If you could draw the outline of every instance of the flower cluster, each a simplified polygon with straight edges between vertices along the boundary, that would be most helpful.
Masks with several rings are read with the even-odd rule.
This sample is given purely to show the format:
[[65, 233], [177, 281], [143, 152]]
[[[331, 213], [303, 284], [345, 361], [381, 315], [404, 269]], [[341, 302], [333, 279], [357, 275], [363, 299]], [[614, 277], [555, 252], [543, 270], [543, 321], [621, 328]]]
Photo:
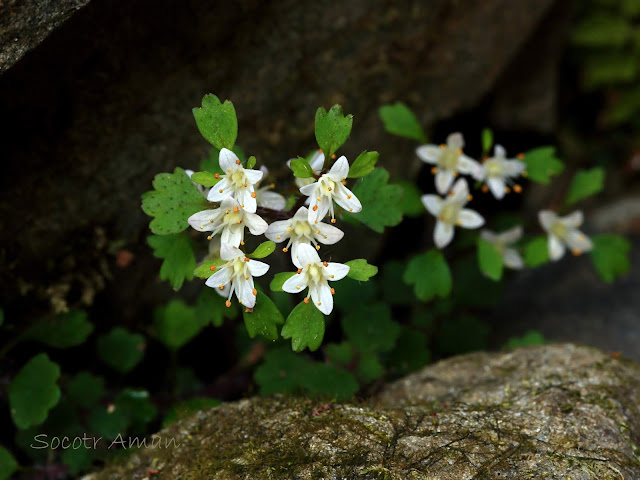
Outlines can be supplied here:
[[[464, 207], [472, 200], [467, 181], [463, 177], [454, 182], [459, 175], [467, 175], [480, 184], [483, 192], [489, 192], [500, 201], [510, 191], [521, 192], [523, 188], [515, 181], [522, 176], [526, 176], [526, 164], [519, 158], [508, 158], [505, 149], [500, 145], [495, 146], [493, 156], [486, 159], [481, 163], [463, 154], [464, 140], [460, 133], [453, 133], [448, 136], [446, 145], [421, 145], [416, 150], [416, 154], [423, 162], [433, 165], [431, 172], [435, 175], [435, 189], [440, 195], [428, 194], [421, 197], [424, 208], [436, 218], [434, 234], [434, 243], [439, 248], [444, 248], [453, 240], [455, 227], [474, 229], [482, 227], [485, 222], [483, 217], [473, 210]], [[582, 212], [578, 211], [564, 217], [559, 217], [552, 211], [544, 210], [539, 213], [539, 220], [542, 227], [548, 235], [548, 246], [549, 258], [554, 261], [560, 259], [568, 246], [575, 255], [591, 250], [592, 244], [588, 237], [578, 230], [583, 220]], [[523, 234], [522, 226], [518, 226], [501, 233], [497, 233], [486, 230], [481, 231], [481, 238], [491, 244], [501, 256], [505, 266], [515, 269], [523, 268], [524, 262], [514, 244], [520, 240]]]
[[218, 252], [223, 265], [210, 267], [214, 272], [205, 283], [227, 298], [226, 305], [231, 306], [230, 298], [235, 294], [239, 302], [246, 307], [253, 308], [256, 302], [257, 290], [254, 285], [254, 278], [264, 275], [269, 269], [269, 265], [251, 258], [240, 249], [245, 243], [245, 228], [254, 236], [264, 235], [270, 240], [276, 243], [286, 242], [283, 252], [290, 252], [292, 262], [299, 269], [283, 286], [283, 290], [290, 293], [298, 293], [309, 289], [303, 302], [308, 303], [310, 297], [315, 306], [325, 315], [332, 312], [334, 291], [327, 282], [340, 280], [346, 276], [350, 267], [344, 264], [322, 261], [317, 252], [321, 245], [332, 245], [341, 240], [344, 234], [340, 229], [323, 221], [329, 213], [332, 223], [336, 223], [334, 202], [348, 212], [359, 212], [363, 208], [356, 196], [345, 186], [350, 166], [345, 156], [341, 156], [325, 174], [325, 156], [320, 150], [309, 161], [314, 176], [303, 179], [295, 178], [301, 194], [308, 197], [306, 203], [309, 207], [300, 206], [290, 218], [273, 222], [269, 225], [257, 212], [257, 207], [262, 207], [264, 212], [284, 210], [286, 202], [283, 196], [272, 191], [274, 184], [260, 189], [260, 183], [269, 172], [264, 166], [259, 170], [245, 168], [236, 154], [224, 147], [219, 154], [219, 164], [223, 174], [215, 174], [217, 183], [208, 189], [198, 188], [208, 201], [218, 204], [214, 208], [201, 211], [190, 216], [188, 222], [191, 228], [208, 233], [215, 256]]

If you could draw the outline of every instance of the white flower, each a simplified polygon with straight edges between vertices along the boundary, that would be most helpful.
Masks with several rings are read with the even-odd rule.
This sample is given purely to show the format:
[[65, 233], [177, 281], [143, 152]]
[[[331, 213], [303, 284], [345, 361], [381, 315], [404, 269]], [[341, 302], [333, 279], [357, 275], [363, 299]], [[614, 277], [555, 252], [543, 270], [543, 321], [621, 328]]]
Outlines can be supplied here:
[[310, 295], [314, 304], [322, 313], [326, 315], [330, 314], [333, 308], [333, 295], [335, 292], [333, 288], [329, 287], [328, 281], [336, 281], [342, 279], [348, 274], [350, 267], [344, 264], [328, 262], [321, 262], [316, 250], [308, 244], [300, 244], [297, 251], [297, 255], [293, 260], [298, 269], [297, 273], [295, 274], [284, 283], [282, 288], [285, 292], [292, 293], [303, 292], [308, 286], [309, 292], [307, 296], [304, 300], [306, 304]]
[[426, 163], [437, 165], [431, 170], [436, 174], [435, 181], [437, 191], [441, 194], [447, 193], [458, 173], [469, 174], [478, 180], [482, 173], [482, 167], [478, 162], [463, 154], [462, 150], [464, 143], [462, 134], [458, 133], [452, 133], [447, 138], [447, 145], [424, 145], [420, 146], [416, 149], [416, 153], [420, 159]]
[[[209, 243], [208, 250], [208, 254], [203, 261], [204, 262], [211, 260], [217, 260], [221, 259], [221, 239], [220, 235], [215, 235]], [[229, 295], [230, 284], [226, 284], [222, 290], [218, 288], [214, 290], [220, 295], [224, 297], [228, 297]]]
[[554, 211], [544, 210], [538, 213], [540, 223], [545, 231], [548, 233], [548, 240], [549, 256], [551, 260], [555, 261], [560, 259], [565, 254], [565, 245], [569, 247], [575, 256], [592, 249], [592, 244], [590, 239], [578, 229], [583, 222], [583, 215], [582, 211], [576, 211], [564, 217], [558, 217]]
[[221, 169], [225, 172], [223, 175], [215, 174], [221, 180], [213, 186], [209, 192], [207, 199], [213, 202], [219, 202], [230, 196], [236, 198], [242, 208], [248, 212], [255, 213], [257, 208], [256, 195], [254, 188], [254, 184], [258, 183], [262, 178], [264, 172], [258, 170], [244, 169], [241, 162], [236, 155], [230, 150], [223, 148], [219, 154], [219, 162]]
[[[281, 195], [270, 190], [275, 187], [274, 183], [267, 186], [258, 188], [261, 182], [262, 181], [255, 183], [256, 191], [256, 200], [258, 206], [279, 211], [284, 209], [286, 205], [286, 199]], [[263, 174], [263, 179], [267, 177], [269, 172], [266, 166], [261, 166], [260, 170]]]
[[494, 156], [485, 161], [482, 167], [482, 178], [486, 183], [496, 199], [502, 199], [508, 191], [508, 184], [512, 183], [513, 179], [521, 175], [526, 170], [526, 164], [521, 161], [513, 159], [507, 159], [505, 150], [501, 145], [496, 145], [494, 151]]
[[488, 230], [481, 230], [481, 238], [482, 238], [493, 246], [501, 255], [505, 266], [514, 269], [521, 269], [525, 266], [522, 258], [518, 251], [510, 246], [519, 240], [523, 234], [523, 230], [521, 226], [517, 226], [498, 234]]
[[300, 207], [296, 213], [291, 219], [271, 223], [265, 234], [267, 238], [277, 243], [289, 240], [284, 249], [285, 253], [291, 245], [292, 260], [296, 258], [299, 245], [304, 244], [312, 244], [319, 250], [319, 243], [330, 245], [334, 244], [343, 238], [344, 233], [334, 226], [320, 222], [311, 224], [308, 219], [308, 209], [305, 207]]
[[464, 208], [469, 199], [468, 185], [465, 179], [459, 179], [455, 184], [449, 196], [444, 199], [436, 195], [431, 194], [422, 196], [421, 199], [423, 204], [428, 211], [437, 218], [434, 234], [434, 242], [438, 248], [442, 248], [450, 243], [453, 238], [455, 226], [472, 229], [481, 227], [484, 223], [483, 217], [476, 212], [472, 210]]
[[334, 201], [345, 210], [351, 212], [361, 212], [362, 206], [357, 197], [341, 182], [345, 181], [349, 170], [349, 165], [345, 156], [341, 156], [326, 174], [324, 174], [315, 182], [300, 188], [300, 192], [305, 195], [310, 197], [310, 200], [308, 216], [309, 222], [314, 223], [324, 218], [329, 211], [332, 218], [332, 224], [335, 220], [333, 202]]
[[237, 247], [244, 241], [244, 230], [245, 225], [253, 235], [261, 235], [267, 230], [268, 226], [266, 222], [257, 214], [248, 212], [240, 208], [236, 200], [230, 197], [226, 197], [222, 202], [219, 208], [201, 211], [189, 217], [188, 222], [194, 229], [202, 231], [208, 231], [212, 232], [210, 239], [217, 234], [221, 232], [221, 243], [231, 245]]
[[264, 275], [269, 269], [269, 265], [259, 261], [248, 258], [241, 250], [236, 247], [223, 243], [221, 247], [221, 258], [227, 263], [217, 268], [215, 273], [206, 280], [205, 285], [223, 291], [228, 284], [230, 285], [226, 306], [230, 307], [230, 299], [234, 292], [240, 303], [246, 307], [253, 308], [255, 304], [257, 292], [254, 286], [253, 277], [258, 277]]

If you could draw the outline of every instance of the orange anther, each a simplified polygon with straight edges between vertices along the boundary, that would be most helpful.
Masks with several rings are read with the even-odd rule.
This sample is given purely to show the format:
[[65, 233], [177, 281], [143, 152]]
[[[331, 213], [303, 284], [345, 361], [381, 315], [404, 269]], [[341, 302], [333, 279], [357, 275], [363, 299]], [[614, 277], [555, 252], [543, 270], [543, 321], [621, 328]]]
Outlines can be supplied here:
[[313, 208], [313, 211], [317, 211], [318, 207], [316, 204]]
[[437, 167], [432, 167], [431, 169], [431, 173], [434, 174], [436, 174], [438, 170]]
[[470, 194], [467, 195], [467, 200], [470, 201], [473, 199], [473, 196]]
[[331, 288], [331, 294], [334, 295], [335, 295], [335, 289], [333, 288]]
[[223, 189], [221, 189], [220, 188], [219, 193], [223, 193]]
[[217, 267], [215, 266], [217, 265], [213, 265], [211, 266], [210, 267], [210, 271], [215, 271]]
[[351, 199], [352, 197], [352, 195], [347, 195], [347, 199]]
[[239, 208], [237, 205], [233, 207], [233, 211], [236, 212], [240, 211], [239, 210]]
[[285, 246], [282, 251], [285, 253], [289, 252], [288, 251], [288, 250]]
[[225, 289], [224, 288], [224, 285], [220, 284], [218, 288], [221, 290]]
[[219, 173], [215, 173], [214, 176], [217, 180], [218, 179], [220, 178], [220, 174]]
[[253, 295], [256, 296], [257, 296], [257, 289], [254, 288], [252, 291]]
[[481, 189], [483, 193], [487, 193], [489, 189], [487, 185], [483, 185]]
[[521, 160], [525, 158], [525, 157], [524, 153], [519, 153], [516, 157]]
[[245, 262], [249, 262], [250, 260], [250, 258], [249, 257], [245, 257], [244, 260]]
[[336, 219], [334, 218], [332, 218], [331, 221], [331, 223], [335, 224], [336, 223]]
[[517, 193], [521, 193], [522, 191], [522, 187], [520, 185], [516, 184], [515, 186], [514, 184], [513, 190]]
[[236, 160], [235, 162], [238, 166], [239, 164], [240, 166], [241, 162], [240, 160]]
[[296, 273], [299, 274], [301, 274], [302, 270], [303, 269], [298, 269]]
[[231, 303], [228, 299], [225, 303], [225, 304], [228, 309], [231, 305]]
[[328, 262], [327, 261], [323, 261], [323, 265], [326, 267], [328, 267]]
[[582, 252], [581, 251], [577, 249], [573, 249], [572, 252], [572, 254], [575, 256], [577, 256], [581, 255]]
[[304, 303], [307, 304], [309, 303], [309, 300], [306, 296], [304, 299]]
[[511, 190], [509, 187], [505, 187], [505, 193], [508, 194], [512, 191]]
[[255, 192], [252, 192], [251, 195], [252, 198], [256, 198], [256, 196], [257, 196]]

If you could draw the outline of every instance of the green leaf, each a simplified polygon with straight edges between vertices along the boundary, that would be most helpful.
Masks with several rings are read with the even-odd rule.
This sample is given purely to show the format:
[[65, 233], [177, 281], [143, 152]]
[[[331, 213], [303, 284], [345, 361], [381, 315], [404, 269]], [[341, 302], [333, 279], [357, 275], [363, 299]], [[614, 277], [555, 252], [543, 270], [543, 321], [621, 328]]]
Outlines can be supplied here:
[[293, 172], [295, 177], [302, 178], [306, 178], [313, 177], [313, 170], [309, 163], [306, 159], [300, 157], [298, 158], [292, 159], [290, 163], [290, 167]]
[[[212, 260], [207, 260], [194, 269], [193, 274], [194, 276], [199, 278], [206, 279], [215, 273], [216, 268], [226, 264], [227, 261], [220, 259], [216, 259]], [[212, 269], [212, 267], [217, 267], [215, 268]]]
[[292, 311], [287, 318], [281, 332], [283, 338], [292, 340], [292, 349], [296, 352], [301, 352], [304, 348], [308, 347], [310, 351], [314, 351], [318, 349], [322, 342], [325, 329], [325, 322], [324, 315], [310, 302], [308, 303], [300, 302]]
[[328, 359], [333, 363], [342, 366], [347, 366], [351, 362], [353, 358], [355, 353], [350, 343], [346, 342], [341, 342], [343, 343], [337, 344], [333, 343], [329, 344], [325, 347], [326, 354]]
[[219, 150], [223, 148], [232, 149], [235, 143], [237, 136], [238, 124], [235, 109], [232, 103], [227, 99], [223, 104], [214, 94], [206, 94], [202, 100], [202, 107], [193, 109], [192, 111], [198, 128], [203, 137]]
[[125, 388], [118, 396], [115, 401], [115, 408], [125, 414], [129, 420], [129, 423], [132, 425], [131, 430], [138, 432], [144, 432], [147, 425], [157, 417], [158, 411], [156, 407], [151, 401], [148, 391], [140, 389]]
[[94, 329], [93, 325], [87, 320], [87, 313], [81, 310], [73, 310], [58, 315], [52, 319], [46, 319], [31, 326], [25, 334], [27, 338], [35, 340], [55, 348], [67, 348], [82, 345]]
[[400, 208], [402, 215], [410, 217], [419, 217], [425, 214], [425, 208], [421, 200], [422, 193], [417, 187], [416, 185], [408, 181], [402, 180], [395, 183], [403, 189], [403, 195], [400, 204]]
[[222, 402], [218, 399], [207, 397], [195, 397], [180, 403], [170, 406], [163, 420], [163, 428], [165, 428], [172, 423], [176, 421], [190, 416], [202, 410], [208, 409], [212, 407], [219, 406]]
[[142, 194], [142, 209], [147, 215], [154, 217], [150, 224], [151, 231], [158, 235], [166, 235], [181, 232], [189, 226], [187, 221], [190, 216], [206, 208], [207, 202], [189, 178], [185, 171], [180, 168], [176, 168], [173, 174], [167, 173], [161, 173], [155, 176], [153, 183], [154, 190]]
[[237, 317], [238, 311], [234, 303], [230, 307], [226, 307], [225, 298], [219, 295], [213, 288], [205, 287], [201, 291], [196, 301], [195, 309], [197, 318], [204, 327], [210, 323], [217, 327], [222, 326], [225, 318], [233, 319]]
[[489, 154], [494, 143], [493, 133], [492, 130], [488, 128], [484, 128], [481, 133], [482, 147], [482, 151], [484, 156]]
[[11, 453], [5, 448], [0, 445], [0, 480], [8, 480], [12, 475], [18, 468], [17, 462]]
[[381, 287], [383, 299], [391, 305], [404, 305], [416, 303], [416, 298], [412, 289], [407, 286], [403, 281], [403, 276], [407, 266], [403, 263], [398, 261], [389, 261], [382, 266]]
[[330, 159], [335, 152], [345, 143], [349, 136], [351, 131], [353, 120], [353, 115], [343, 116], [341, 105], [334, 105], [328, 112], [322, 107], [318, 108], [315, 119], [315, 135], [318, 144], [325, 154], [325, 158]]
[[383, 303], [369, 303], [371, 304], [361, 305], [358, 308], [351, 311], [342, 317], [342, 326], [348, 340], [358, 352], [362, 353], [385, 352], [392, 349], [400, 332], [399, 325], [392, 321], [390, 307]]
[[248, 257], [258, 259], [264, 258], [268, 256], [275, 251], [276, 246], [275, 242], [271, 241], [267, 241], [262, 243], [255, 249], [253, 253], [249, 254]]
[[89, 408], [98, 403], [105, 393], [104, 379], [93, 375], [89, 372], [83, 371], [78, 374], [66, 384], [66, 389], [67, 397], [75, 404], [84, 408]]
[[603, 189], [605, 174], [604, 168], [599, 167], [588, 170], [580, 170], [574, 175], [566, 197], [566, 204], [570, 205], [599, 192]]
[[615, 15], [608, 15], [600, 12], [591, 16], [581, 19], [579, 23], [573, 27], [572, 36], [571, 40], [573, 44], [583, 47], [620, 47], [624, 45], [630, 37], [633, 30], [631, 24], [623, 16]]
[[255, 156], [250, 156], [247, 162], [246, 168], [249, 169], [253, 169], [255, 166], [257, 161]]
[[409, 262], [407, 268], [404, 274], [403, 279], [406, 284], [413, 285], [415, 294], [420, 300], [426, 302], [437, 296], [446, 297], [451, 292], [452, 284], [452, 279], [450, 270], [445, 258], [439, 250], [431, 249], [425, 253], [414, 257]]
[[402, 220], [402, 208], [401, 203], [403, 196], [403, 190], [401, 186], [392, 184], [388, 184], [389, 174], [384, 168], [376, 168], [371, 174], [364, 178], [355, 185], [352, 192], [358, 197], [363, 207], [361, 212], [352, 214], [354, 218], [363, 223], [378, 233], [382, 233], [385, 227], [398, 225]]
[[168, 303], [166, 307], [157, 307], [154, 313], [154, 325], [157, 338], [170, 350], [177, 351], [199, 333], [202, 328], [203, 324], [196, 315], [196, 310], [192, 307], [188, 306], [180, 300], [173, 300]]
[[205, 171], [201, 172], [196, 172], [192, 174], [191, 179], [194, 182], [204, 186], [205, 187], [211, 187], [217, 183], [221, 178], [216, 178], [215, 174]]
[[629, 254], [631, 247], [631, 243], [626, 238], [616, 235], [606, 234], [592, 237], [593, 247], [590, 253], [596, 270], [604, 282], [611, 283], [617, 278], [627, 274], [630, 268]]
[[359, 389], [358, 382], [352, 374], [342, 369], [335, 366], [317, 362], [311, 362], [306, 371], [306, 373], [301, 380], [302, 389], [309, 395], [315, 397], [334, 399], [338, 401], [342, 401], [350, 399]]
[[545, 147], [541, 147], [531, 150], [525, 154], [522, 160], [527, 166], [526, 173], [527, 177], [532, 181], [545, 184], [549, 183], [552, 176], [560, 174], [564, 169], [564, 163], [555, 157], [555, 148], [550, 146]]
[[503, 345], [502, 350], [511, 350], [517, 348], [534, 345], [541, 345], [545, 343], [545, 340], [543, 336], [539, 331], [533, 330], [529, 330], [523, 335], [519, 337], [513, 337], [509, 338], [507, 342]]
[[182, 232], [177, 234], [169, 235], [154, 235], [147, 237], [147, 242], [153, 249], [154, 257], [163, 259], [160, 271], [160, 276], [161, 280], [168, 280], [174, 290], [180, 289], [185, 280], [191, 280], [194, 276], [194, 270], [196, 262], [191, 242], [186, 233]]
[[485, 240], [479, 237], [477, 243], [477, 247], [478, 262], [480, 270], [491, 279], [498, 282], [502, 277], [503, 269], [503, 260], [502, 256], [496, 247]]
[[384, 373], [384, 368], [380, 362], [376, 354], [368, 353], [360, 356], [357, 369], [357, 373], [359, 377], [365, 384], [382, 377]]
[[138, 334], [134, 334], [121, 327], [116, 327], [107, 334], [100, 336], [97, 343], [98, 351], [98, 355], [103, 362], [121, 373], [126, 373], [133, 369], [140, 361], [143, 357], [146, 344], [143, 336]]
[[293, 353], [289, 347], [280, 347], [267, 352], [264, 357], [264, 361], [255, 371], [254, 378], [259, 387], [260, 395], [272, 395], [278, 393], [292, 394], [300, 391], [304, 376], [308, 374], [310, 361], [307, 357]]
[[378, 267], [373, 265], [368, 264], [365, 259], [355, 259], [345, 263], [349, 268], [348, 277], [352, 278], [359, 281], [367, 281], [378, 273]]
[[490, 327], [484, 322], [473, 317], [464, 316], [456, 319], [449, 319], [442, 324], [437, 341], [438, 346], [441, 351], [450, 354], [460, 354], [473, 351], [486, 350]]
[[90, 414], [88, 418], [88, 423], [93, 433], [110, 440], [114, 439], [120, 435], [124, 435], [130, 423], [130, 418], [121, 408], [115, 408], [96, 407]]
[[385, 130], [392, 134], [416, 140], [425, 143], [427, 139], [416, 117], [410, 109], [403, 103], [399, 101], [392, 105], [386, 105], [379, 108], [379, 115], [383, 122]]
[[538, 236], [526, 243], [524, 251], [524, 258], [526, 265], [533, 268], [548, 262], [549, 261], [548, 242], [547, 238], [543, 236]]
[[281, 273], [277, 273], [274, 277], [270, 284], [270, 289], [275, 292], [281, 292], [283, 284], [291, 277], [297, 273], [295, 272], [283, 272]]
[[57, 404], [60, 398], [60, 390], [57, 385], [60, 374], [60, 369], [58, 365], [50, 360], [46, 354], [42, 353], [33, 358], [18, 372], [9, 385], [8, 392], [11, 415], [18, 428], [23, 429], [43, 423], [47, 417], [49, 410]]
[[431, 356], [428, 347], [428, 341], [426, 335], [420, 331], [409, 327], [403, 327], [395, 347], [387, 356], [387, 363], [396, 369], [398, 373], [407, 373], [417, 370], [427, 364], [430, 360]]
[[279, 338], [277, 325], [284, 323], [284, 318], [277, 307], [270, 298], [263, 293], [258, 291], [255, 307], [250, 312], [244, 311], [243, 316], [246, 328], [250, 338], [254, 338], [256, 335], [260, 335], [270, 340], [275, 340]]
[[378, 152], [371, 152], [365, 151], [360, 154], [352, 164], [349, 169], [348, 178], [356, 178], [363, 177], [369, 174], [373, 171], [378, 160], [379, 156]]
[[456, 259], [452, 266], [453, 283], [455, 286], [452, 291], [452, 295], [435, 303], [434, 307], [440, 311], [437, 313], [441, 316], [451, 316], [454, 306], [466, 311], [471, 307], [481, 307], [483, 308], [495, 306], [500, 299], [502, 291], [503, 283], [491, 280], [482, 274], [478, 266], [477, 256], [475, 252]]
[[68, 468], [68, 472], [72, 475], [76, 475], [82, 472], [90, 469], [93, 463], [95, 455], [95, 449], [81, 447], [77, 449], [71, 448], [62, 450], [61, 460]]
[[377, 291], [377, 286], [375, 281], [370, 281], [365, 283], [352, 279], [347, 276], [341, 280], [331, 283], [335, 290], [334, 301], [334, 306], [345, 312], [352, 310], [360, 305], [376, 298], [378, 294]]

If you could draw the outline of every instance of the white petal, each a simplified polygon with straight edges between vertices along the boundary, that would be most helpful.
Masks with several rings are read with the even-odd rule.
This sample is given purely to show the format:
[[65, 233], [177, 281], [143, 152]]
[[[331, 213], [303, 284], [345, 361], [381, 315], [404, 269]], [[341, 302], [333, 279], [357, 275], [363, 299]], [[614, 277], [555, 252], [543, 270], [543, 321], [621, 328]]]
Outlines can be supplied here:
[[503, 253], [503, 259], [505, 266], [506, 266], [512, 269], [522, 269], [524, 266], [524, 262], [518, 251], [512, 248], [506, 248]]
[[247, 169], [243, 169], [244, 174], [249, 184], [254, 184], [258, 183], [262, 179], [264, 174], [262, 171], [258, 170]]
[[305, 237], [296, 237], [292, 240], [291, 249], [290, 247], [291, 253], [291, 257], [292, 261], [295, 265], [297, 261], [298, 251], [299, 245], [303, 244], [310, 245], [310, 240]]
[[219, 267], [218, 267], [216, 272], [207, 279], [205, 283], [208, 287], [219, 289], [220, 285], [226, 286], [230, 281], [233, 272], [233, 268], [229, 268], [224, 265]]
[[437, 164], [439, 159], [442, 154], [442, 149], [435, 145], [421, 145], [416, 150], [416, 154], [423, 162], [431, 164]]
[[326, 175], [330, 178], [336, 182], [342, 181], [343, 179], [347, 178], [349, 169], [349, 164], [345, 156], [341, 156], [334, 164]]
[[526, 164], [518, 160], [509, 160], [504, 163], [503, 167], [506, 175], [513, 177], [519, 177], [526, 168]]
[[286, 203], [285, 198], [281, 195], [275, 192], [264, 189], [257, 192], [257, 203], [262, 207], [278, 211], [284, 210]]
[[453, 201], [464, 204], [466, 204], [468, 200], [469, 191], [467, 182], [464, 178], [460, 178], [454, 185], [452, 190], [453, 194], [449, 198]]
[[446, 194], [450, 188], [452, 183], [454, 179], [454, 173], [452, 170], [438, 169], [436, 174], [435, 179], [436, 190], [441, 194]]
[[190, 179], [195, 172], [194, 171], [189, 169], [186, 169], [184, 170], [186, 174], [187, 174]]
[[314, 286], [310, 286], [310, 294], [311, 298], [315, 305], [323, 314], [328, 315], [330, 314], [333, 308], [333, 298], [330, 287], [325, 283]]
[[221, 236], [221, 240], [222, 244], [228, 244], [233, 246], [238, 247], [243, 239], [243, 233], [244, 227], [238, 224], [234, 225], [228, 226], [222, 230]]
[[268, 168], [266, 166], [262, 165], [261, 165], [259, 169], [263, 174], [263, 179], [268, 176], [269, 172]]
[[313, 183], [300, 187], [300, 191], [303, 195], [310, 196], [317, 196], [316, 193], [316, 189], [318, 188], [319, 184], [318, 182], [313, 182]]
[[293, 220], [301, 221], [305, 221], [307, 219], [308, 215], [308, 209], [304, 206], [299, 208], [293, 217]]
[[487, 181], [487, 185], [496, 199], [501, 199], [505, 196], [506, 192], [506, 185], [503, 179], [496, 177], [490, 177]]
[[361, 203], [357, 197], [347, 188], [343, 184], [339, 182], [335, 184], [334, 199], [337, 204], [347, 211], [355, 213], [361, 211], [362, 207]]
[[516, 242], [522, 238], [523, 232], [523, 227], [519, 225], [503, 232], [498, 237], [507, 244], [511, 244]]
[[222, 290], [221, 290], [218, 288], [214, 288], [215, 292], [222, 297], [227, 298], [229, 297], [229, 292], [231, 287], [231, 283], [226, 283], [228, 284], [224, 285]]
[[324, 166], [325, 157], [323, 152], [317, 151], [312, 157], [309, 162], [310, 165], [314, 174], [318, 175], [322, 170]]
[[317, 252], [315, 248], [307, 244], [300, 244], [298, 248], [297, 257], [297, 264], [294, 260], [294, 264], [299, 268], [302, 268], [307, 266], [307, 265], [320, 262], [320, 259]]
[[319, 223], [326, 216], [330, 209], [332, 205], [332, 200], [330, 197], [326, 197], [322, 196], [319, 202], [316, 197], [311, 197], [310, 207], [309, 211], [308, 220], [313, 226], [317, 220]]
[[251, 213], [255, 213], [257, 209], [257, 202], [256, 198], [252, 197], [251, 194], [253, 191], [253, 187], [249, 188], [244, 188], [240, 189], [237, 193], [237, 200], [241, 208], [247, 212]]
[[298, 293], [304, 291], [307, 287], [306, 275], [296, 273], [291, 277], [285, 281], [282, 287], [283, 291], [290, 293]]
[[263, 276], [269, 269], [270, 267], [269, 265], [263, 262], [256, 260], [252, 259], [246, 264], [252, 276], [257, 277]]
[[464, 155], [460, 155], [458, 160], [458, 164], [457, 168], [460, 173], [467, 174], [471, 175], [474, 179], [478, 180], [483, 177], [483, 169], [481, 165], [477, 162], [469, 157]]
[[567, 232], [565, 239], [567, 245], [574, 251], [581, 253], [589, 251], [592, 249], [592, 243], [590, 239], [579, 230], [574, 229]]
[[282, 242], [289, 238], [290, 233], [286, 230], [291, 226], [291, 220], [281, 220], [273, 223], [269, 225], [265, 233], [265, 235], [268, 239], [278, 243]]
[[433, 215], [437, 217], [439, 216], [442, 206], [442, 202], [443, 202], [442, 198], [437, 195], [432, 194], [422, 195], [421, 200], [426, 209]]
[[245, 212], [244, 217], [244, 222], [248, 228], [252, 235], [260, 235], [265, 233], [268, 228], [268, 224], [258, 215], [254, 213]]
[[209, 210], [204, 210], [196, 213], [192, 215], [188, 218], [188, 222], [191, 227], [197, 230], [202, 231], [212, 231], [215, 227], [211, 220], [216, 221], [222, 212], [218, 209], [211, 209]]
[[464, 146], [464, 140], [462, 134], [458, 132], [450, 134], [447, 138], [447, 146], [457, 149], [462, 149]]
[[252, 308], [255, 306], [256, 296], [252, 294], [254, 286], [253, 281], [251, 277], [247, 280], [243, 277], [235, 277], [236, 287], [236, 296], [242, 303], [245, 307]]
[[453, 238], [454, 234], [454, 229], [452, 225], [443, 222], [437, 221], [434, 232], [434, 240], [435, 244], [438, 248], [442, 248], [449, 244]]
[[328, 262], [328, 264], [325, 268], [325, 272], [330, 276], [328, 280], [333, 281], [337, 281], [343, 279], [349, 273], [350, 267], [344, 264], [332, 262]]
[[558, 218], [554, 211], [547, 210], [543, 210], [538, 213], [539, 222], [545, 231], [549, 231]]
[[244, 253], [240, 249], [235, 246], [226, 243], [222, 243], [220, 249], [220, 258], [226, 261], [236, 258], [240, 256], [244, 256]]
[[458, 219], [460, 226], [465, 228], [472, 229], [481, 227], [484, 223], [484, 218], [479, 214], [473, 210], [469, 209], [462, 209], [459, 214]]
[[496, 144], [494, 148], [494, 158], [506, 158], [506, 151], [502, 145], [500, 145]]
[[565, 225], [571, 228], [577, 228], [582, 225], [583, 221], [583, 213], [580, 209], [560, 219]]
[[[344, 235], [344, 232], [332, 225], [320, 222], [320, 223], [311, 226], [315, 229], [314, 232], [314, 236], [315, 240], [323, 244], [327, 245], [331, 245], [336, 243], [342, 239]], [[321, 233], [316, 233], [319, 231]]]
[[219, 202], [230, 196], [232, 196], [235, 192], [227, 178], [223, 178], [211, 188], [207, 196], [207, 200], [213, 202]]
[[555, 235], [551, 234], [548, 237], [548, 241], [549, 255], [550, 259], [554, 261], [559, 260], [564, 255], [565, 251], [565, 245]]
[[238, 168], [237, 160], [239, 160], [236, 154], [230, 150], [226, 148], [222, 148], [219, 153], [219, 164], [221, 168], [225, 174], [231, 169], [232, 171]]

